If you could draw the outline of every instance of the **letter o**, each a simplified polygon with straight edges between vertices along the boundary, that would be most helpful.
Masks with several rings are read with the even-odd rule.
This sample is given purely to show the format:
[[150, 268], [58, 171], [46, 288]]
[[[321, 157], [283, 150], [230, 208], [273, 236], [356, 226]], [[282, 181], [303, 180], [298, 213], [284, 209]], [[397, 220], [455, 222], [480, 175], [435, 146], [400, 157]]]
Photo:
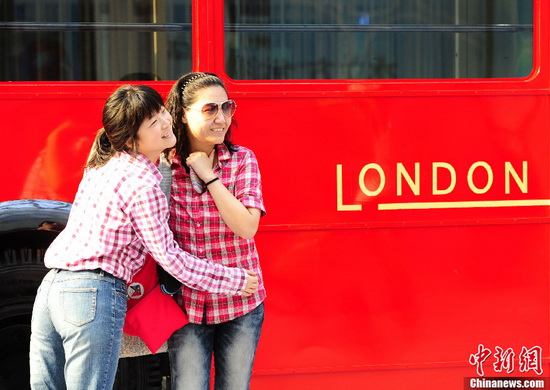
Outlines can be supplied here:
[[[383, 169], [379, 165], [374, 163], [371, 163], [364, 166], [361, 171], [359, 177], [359, 185], [363, 193], [368, 196], [375, 196], [379, 194], [383, 189], [385, 185], [386, 178]], [[377, 189], [373, 191], [368, 189], [365, 184], [364, 180], [366, 174], [369, 169], [374, 169], [379, 173], [380, 179], [380, 183]]]
[[[483, 161], [479, 161], [471, 165], [468, 171], [468, 177], [467, 175], [468, 184], [470, 188], [474, 193], [478, 194], [482, 194], [487, 192], [491, 187], [493, 183], [494, 176], [490, 165]], [[474, 172], [478, 167], [482, 167], [486, 170], [488, 177], [487, 183], [484, 188], [480, 188], [476, 187], [473, 181], [473, 176]]]

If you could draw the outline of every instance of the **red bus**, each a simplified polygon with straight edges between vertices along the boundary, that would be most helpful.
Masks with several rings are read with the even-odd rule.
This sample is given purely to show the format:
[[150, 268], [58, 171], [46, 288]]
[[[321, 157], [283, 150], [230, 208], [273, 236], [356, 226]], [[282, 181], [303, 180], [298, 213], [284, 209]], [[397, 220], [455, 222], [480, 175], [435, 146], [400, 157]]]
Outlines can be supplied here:
[[[4, 0], [0, 6], [0, 115], [2, 119], [0, 213], [0, 388], [24, 388], [27, 382], [29, 322], [35, 290], [44, 272], [43, 253], [66, 219], [107, 97], [119, 85], [129, 82], [147, 83], [166, 95], [174, 79], [191, 70], [221, 74], [239, 107], [233, 141], [255, 150], [262, 174], [267, 211], [256, 237], [267, 287], [266, 318], [251, 382], [252, 389], [462, 389], [519, 385], [549, 389], [550, 243], [550, 123], [550, 8], [547, 0], [268, 0], [262, 1], [220, 0]], [[162, 355], [120, 360], [118, 389], [167, 388], [167, 356]]]

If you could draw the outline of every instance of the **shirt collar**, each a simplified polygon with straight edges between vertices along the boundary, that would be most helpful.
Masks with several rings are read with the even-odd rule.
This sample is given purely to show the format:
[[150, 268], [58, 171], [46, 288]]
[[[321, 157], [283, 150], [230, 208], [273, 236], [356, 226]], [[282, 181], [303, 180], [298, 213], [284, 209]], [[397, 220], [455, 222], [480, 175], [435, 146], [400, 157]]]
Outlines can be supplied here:
[[216, 145], [216, 147], [218, 156], [218, 164], [221, 166], [226, 165], [227, 161], [231, 159], [231, 154], [229, 150], [226, 145], [223, 143]]

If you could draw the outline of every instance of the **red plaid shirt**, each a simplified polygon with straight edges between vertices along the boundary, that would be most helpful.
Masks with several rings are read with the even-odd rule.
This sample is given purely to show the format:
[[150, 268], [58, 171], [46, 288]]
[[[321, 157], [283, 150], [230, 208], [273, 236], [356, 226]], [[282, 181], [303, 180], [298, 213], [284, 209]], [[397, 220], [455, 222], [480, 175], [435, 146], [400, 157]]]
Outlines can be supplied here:
[[198, 259], [181, 250], [175, 242], [168, 226], [168, 206], [166, 198], [159, 186], [162, 177], [156, 166], [147, 158], [139, 153], [135, 158], [125, 152], [111, 158], [107, 164], [102, 167], [87, 170], [80, 184], [70, 215], [67, 226], [52, 243], [45, 255], [46, 267], [72, 270], [101, 269], [128, 282], [143, 265], [145, 260], [145, 255], [149, 252], [161, 266], [174, 275], [184, 283], [196, 289], [229, 294], [241, 294], [246, 284], [246, 275], [243, 270], [224, 267]]
[[[209, 192], [200, 193], [194, 189], [190, 177], [182, 167], [178, 157], [173, 160], [173, 172], [170, 209], [170, 225], [175, 239], [182, 248], [200, 258], [207, 258], [218, 264], [252, 270], [259, 275], [259, 287], [257, 292], [249, 297], [236, 296], [232, 297], [207, 293], [183, 286], [178, 300], [187, 313], [190, 322], [200, 324], [206, 311], [206, 320], [209, 325], [228, 321], [252, 311], [265, 299], [266, 294], [254, 239], [244, 239], [234, 234], [223, 221]], [[265, 214], [261, 189], [261, 180], [257, 161], [252, 151], [240, 146], [236, 146], [237, 150], [231, 154], [224, 144], [217, 145], [218, 162], [213, 171], [229, 190], [244, 206], [258, 209]]]

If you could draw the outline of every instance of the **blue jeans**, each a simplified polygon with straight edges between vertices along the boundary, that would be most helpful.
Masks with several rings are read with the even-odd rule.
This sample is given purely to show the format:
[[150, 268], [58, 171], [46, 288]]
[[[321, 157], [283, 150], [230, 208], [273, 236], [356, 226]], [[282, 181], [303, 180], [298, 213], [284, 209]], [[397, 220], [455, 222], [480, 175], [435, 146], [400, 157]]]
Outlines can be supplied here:
[[263, 303], [250, 313], [225, 323], [210, 325], [189, 323], [174, 333], [168, 341], [172, 386], [172, 390], [209, 390], [210, 372], [212, 361], [212, 354], [214, 354], [215, 378], [215, 390], [242, 390], [249, 389], [252, 368], [264, 318], [264, 307]]
[[31, 386], [33, 390], [49, 389], [86, 390], [100, 389], [109, 390], [113, 388], [118, 363], [122, 332], [127, 303], [126, 284], [121, 280], [101, 271], [75, 271], [51, 270], [44, 278], [38, 290], [32, 314], [30, 353], [30, 366]]

